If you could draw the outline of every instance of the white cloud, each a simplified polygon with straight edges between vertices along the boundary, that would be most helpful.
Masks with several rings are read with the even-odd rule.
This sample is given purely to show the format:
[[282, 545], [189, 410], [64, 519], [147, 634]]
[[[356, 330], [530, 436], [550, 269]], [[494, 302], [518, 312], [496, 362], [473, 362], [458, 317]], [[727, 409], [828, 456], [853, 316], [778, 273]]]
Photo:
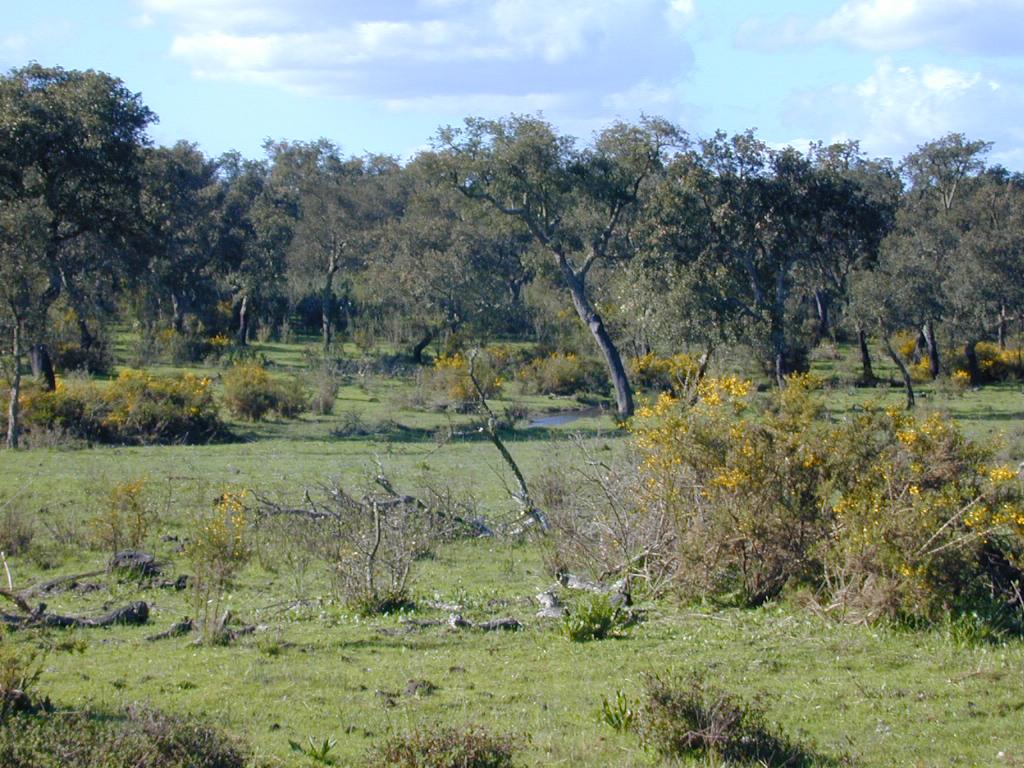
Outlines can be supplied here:
[[[962, 132], [971, 137], [996, 141], [996, 149], [1019, 146], [1024, 137], [1017, 118], [1024, 106], [1024, 80], [1013, 80], [1010, 74], [993, 77], [979, 71], [926, 65], [917, 67], [896, 64], [884, 57], [876, 63], [874, 71], [860, 82], [835, 86], [823, 91], [805, 92], [794, 97], [789, 104], [789, 120], [818, 135], [830, 136], [834, 139], [857, 138], [868, 153], [899, 158], [921, 144], [951, 132]], [[820, 109], [825, 102], [829, 110]]]
[[144, 12], [175, 29], [171, 55], [188, 64], [197, 77], [270, 85], [303, 93], [374, 99], [396, 110], [475, 98], [478, 103], [557, 104], [583, 110], [601, 104], [602, 97], [639, 102], [648, 110], [660, 103], [666, 90], [692, 67], [692, 53], [681, 34], [696, 13], [693, 0], [475, 0], [420, 0], [403, 4], [354, 0], [342, 4], [326, 0], [298, 0], [285, 4], [270, 0], [138, 0]]
[[989, 55], [1015, 55], [1024, 53], [1024, 37], [1019, 33], [1024, 26], [1024, 3], [1019, 0], [848, 0], [829, 16], [817, 20], [792, 16], [773, 22], [753, 18], [743, 26], [738, 37], [740, 42], [753, 47], [770, 48], [811, 43], [838, 42], [863, 50], [883, 52], [930, 46], [947, 52]]

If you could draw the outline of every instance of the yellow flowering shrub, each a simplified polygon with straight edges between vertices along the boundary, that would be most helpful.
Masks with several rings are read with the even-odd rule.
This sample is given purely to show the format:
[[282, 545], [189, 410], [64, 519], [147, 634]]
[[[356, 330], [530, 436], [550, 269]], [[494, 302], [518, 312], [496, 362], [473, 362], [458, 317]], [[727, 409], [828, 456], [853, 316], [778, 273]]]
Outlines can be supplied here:
[[81, 439], [106, 443], [146, 444], [180, 442], [185, 443], [208, 441], [223, 429], [208, 379], [188, 374], [160, 377], [138, 370], [126, 369], [116, 379], [106, 384], [80, 379], [59, 380], [56, 391], [47, 392], [31, 387], [25, 389], [22, 398], [23, 422], [27, 430], [59, 430]]
[[[476, 403], [478, 396], [469, 375], [469, 358], [459, 351], [449, 355], [443, 355], [435, 358], [432, 369], [426, 372], [425, 385], [438, 399], [441, 405], [463, 409]], [[504, 382], [491, 355], [485, 351], [477, 355], [474, 364], [474, 374], [486, 397], [496, 397], [501, 391]]]
[[665, 394], [639, 412], [630, 427], [639, 456], [637, 485], [644, 509], [662, 511], [675, 519], [679, 562], [678, 583], [686, 593], [736, 597], [750, 605], [776, 596], [787, 586], [808, 586], [820, 602], [836, 614], [861, 621], [900, 616], [928, 622], [949, 614], [976, 613], [1000, 621], [1010, 617], [1024, 629], [1024, 607], [1014, 586], [1024, 580], [1024, 490], [1015, 468], [988, 465], [990, 452], [966, 439], [952, 422], [936, 413], [919, 419], [903, 411], [868, 408], [835, 423], [827, 418], [810, 377], [791, 377], [785, 389], [771, 395], [763, 409], [754, 402], [744, 381], [707, 378], [692, 401]]
[[669, 391], [678, 390], [687, 386], [696, 379], [699, 367], [698, 363], [690, 355], [679, 353], [665, 358], [652, 353], [647, 354], [628, 360], [628, 371], [631, 383], [638, 389]]
[[141, 548], [145, 543], [155, 518], [155, 511], [149, 497], [147, 478], [141, 477], [115, 484], [109, 488], [101, 508], [90, 520], [90, 524], [95, 542], [102, 548], [113, 553], [126, 548]]
[[558, 395], [570, 395], [582, 392], [599, 392], [608, 390], [608, 382], [605, 370], [601, 365], [572, 353], [553, 352], [546, 356], [537, 358], [521, 368], [516, 377], [522, 381], [525, 390], [541, 394]]
[[224, 402], [231, 414], [238, 418], [254, 421], [261, 420], [273, 411], [285, 418], [295, 418], [308, 406], [308, 396], [303, 384], [296, 379], [274, 379], [261, 364], [254, 362], [243, 362], [233, 365], [224, 375]]

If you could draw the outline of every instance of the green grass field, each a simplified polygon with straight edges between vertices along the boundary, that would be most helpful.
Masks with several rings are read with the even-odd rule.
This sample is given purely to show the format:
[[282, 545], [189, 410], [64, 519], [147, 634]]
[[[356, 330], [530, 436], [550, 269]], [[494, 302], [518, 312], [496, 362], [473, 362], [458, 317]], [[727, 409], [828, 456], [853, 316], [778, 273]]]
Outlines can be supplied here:
[[[665, 601], [643, 606], [647, 619], [618, 638], [579, 644], [564, 639], [557, 621], [537, 619], [535, 594], [553, 585], [537, 542], [498, 537], [455, 541], [419, 563], [414, 582], [415, 612], [369, 618], [354, 615], [333, 595], [326, 574], [314, 563], [302, 574], [266, 551], [249, 561], [225, 600], [240, 624], [260, 624], [260, 630], [223, 646], [195, 646], [188, 638], [144, 639], [194, 612], [191, 594], [106, 575], [85, 580], [100, 585], [94, 592], [63, 591], [44, 598], [52, 612], [93, 615], [140, 598], [151, 604], [151, 620], [146, 627], [63, 631], [56, 637], [82, 641], [80, 652], [52, 652], [39, 684], [59, 708], [116, 712], [132, 702], [207, 716], [245, 739], [272, 765], [315, 765], [289, 748], [289, 740], [336, 738], [331, 755], [338, 765], [354, 764], [380, 738], [421, 726], [474, 723], [517, 737], [519, 766], [643, 766], [661, 764], [631, 733], [618, 733], [599, 718], [604, 697], [639, 697], [643, 674], [699, 671], [744, 699], [760, 699], [770, 719], [826, 756], [861, 766], [1024, 766], [1024, 641], [981, 646], [961, 640], [954, 627], [920, 631], [836, 624], [794, 605], [776, 603], [748, 611]], [[406, 406], [411, 382], [371, 377], [342, 386], [333, 415], [231, 425], [235, 440], [204, 446], [54, 448], [0, 453], [0, 497], [29, 517], [36, 536], [28, 551], [7, 558], [15, 587], [103, 566], [108, 554], [82, 545], [113, 484], [142, 478], [158, 518], [147, 541], [169, 578], [189, 569], [176, 544], [187, 535], [191, 516], [225, 490], [247, 488], [299, 503], [304, 489], [334, 476], [353, 489], [367, 483], [379, 461], [402, 491], [417, 493], [427, 486], [446, 486], [492, 520], [512, 519], [516, 513], [506, 491], [512, 481], [493, 446], [472, 432], [473, 416], [417, 411]], [[1004, 384], [956, 395], [938, 386], [921, 387], [921, 408], [948, 411], [972, 438], [996, 440], [1005, 460], [1024, 460], [1024, 397], [1020, 384]], [[626, 439], [607, 416], [589, 416], [563, 425], [518, 431], [506, 441], [528, 479], [540, 478], [548, 468], [580, 461], [574, 434], [599, 451], [618, 452]], [[900, 406], [904, 398], [899, 388], [859, 389], [852, 387], [853, 359], [845, 356], [815, 363], [815, 372], [835, 380], [826, 402], [836, 417], [868, 400]], [[446, 611], [428, 607], [434, 601], [459, 604], [470, 621], [511, 615], [526, 625], [522, 632], [488, 633], [448, 628]], [[510, 386], [508, 396], [537, 415], [584, 408], [573, 400], [520, 395]], [[256, 348], [281, 370], [298, 370], [303, 363], [302, 345], [267, 344]], [[436, 685], [433, 693], [414, 692], [416, 679]], [[217, 369], [190, 369], [216, 377]]]

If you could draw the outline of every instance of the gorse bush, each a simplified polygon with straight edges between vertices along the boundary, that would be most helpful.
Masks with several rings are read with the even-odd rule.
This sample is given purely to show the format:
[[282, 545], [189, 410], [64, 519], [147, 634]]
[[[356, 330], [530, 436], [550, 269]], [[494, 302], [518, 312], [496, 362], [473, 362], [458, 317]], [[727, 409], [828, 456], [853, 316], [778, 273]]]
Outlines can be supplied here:
[[[141, 371], [128, 369], [121, 372], [116, 379], [106, 384], [77, 379], [58, 379], [57, 390], [50, 392], [29, 388], [22, 392], [21, 401], [24, 426], [30, 433], [37, 430], [57, 430], [81, 439], [105, 443], [152, 444], [163, 443], [193, 443], [209, 441], [223, 430], [212, 394], [209, 379], [187, 374], [159, 378]], [[0, 419], [6, 429], [6, 413]]]
[[272, 412], [286, 418], [294, 418], [307, 408], [308, 398], [304, 385], [296, 379], [274, 379], [260, 364], [253, 362], [243, 362], [232, 366], [224, 375], [224, 402], [231, 414], [239, 418], [258, 422]]
[[627, 363], [630, 380], [637, 389], [667, 391], [683, 389], [696, 381], [700, 365], [690, 356], [684, 353], [680, 353], [667, 357], [661, 357], [653, 353], [648, 353], [639, 357], [633, 358]]
[[[461, 410], [474, 406], [478, 399], [477, 393], [469, 374], [471, 362], [467, 355], [457, 352], [451, 355], [437, 357], [434, 361], [433, 367], [425, 373], [424, 386], [438, 404]], [[474, 375], [485, 397], [496, 397], [501, 391], [503, 383], [493, 360], [487, 352], [478, 353], [472, 362]]]
[[580, 392], [603, 392], [608, 390], [608, 380], [604, 368], [597, 362], [582, 358], [572, 353], [554, 352], [545, 357], [537, 358], [520, 369], [517, 376], [523, 383], [525, 389], [536, 393], [555, 395], [570, 395]]
[[149, 496], [147, 478], [137, 478], [113, 485], [108, 491], [101, 508], [90, 520], [94, 541], [101, 548], [113, 553], [126, 548], [139, 548], [143, 546], [156, 519], [156, 514]]
[[828, 613], [854, 620], [873, 620], [884, 617], [930, 622], [971, 611], [982, 611], [996, 620], [1019, 624], [1022, 616], [1018, 586], [1024, 575], [1024, 510], [1020, 478], [1012, 468], [990, 464], [991, 452], [967, 441], [951, 422], [937, 414], [920, 419], [898, 410], [867, 409], [835, 424], [825, 416], [812, 379], [797, 376], [759, 412], [750, 398], [748, 384], [727, 378], [702, 381], [694, 404], [666, 395], [640, 412], [631, 427], [639, 454], [638, 483], [644, 508], [663, 511], [674, 521], [679, 559], [677, 583], [687, 593], [757, 604], [779, 595], [787, 586], [808, 586]]

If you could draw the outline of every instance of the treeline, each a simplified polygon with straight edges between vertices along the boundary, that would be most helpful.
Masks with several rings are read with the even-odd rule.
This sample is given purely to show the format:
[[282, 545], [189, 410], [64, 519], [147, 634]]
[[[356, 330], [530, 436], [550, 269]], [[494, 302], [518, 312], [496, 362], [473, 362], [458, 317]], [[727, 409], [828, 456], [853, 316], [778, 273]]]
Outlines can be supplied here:
[[389, 156], [347, 156], [332, 142], [267, 142], [265, 158], [208, 157], [193, 143], [153, 148], [145, 131], [156, 118], [122, 82], [106, 74], [31, 65], [0, 78], [0, 322], [10, 385], [7, 423], [15, 430], [22, 367], [30, 355], [38, 368], [102, 370], [108, 366], [112, 327], [131, 325], [138, 361], [198, 359], [245, 347], [250, 341], [317, 332], [326, 351], [341, 337], [367, 347], [386, 340], [420, 362], [427, 347], [497, 336], [534, 339], [559, 350], [596, 350], [607, 368], [621, 418], [633, 412], [632, 387], [623, 358], [685, 349], [705, 361], [719, 349], [748, 348], [781, 387], [787, 374], [807, 369], [808, 352], [824, 338], [858, 340], [865, 384], [874, 383], [871, 348], [886, 354], [900, 369], [912, 404], [913, 358], [931, 378], [960, 367], [975, 384], [993, 372], [992, 362], [976, 352], [983, 341], [1004, 350], [1021, 327], [1024, 287], [1024, 177], [985, 162], [991, 144], [951, 134], [920, 147], [900, 162], [866, 157], [856, 142], [776, 150], [750, 132], [699, 139], [662, 120], [613, 124], [584, 145], [538, 118], [468, 119], [462, 127], [440, 129], [431, 147], [404, 164]]

